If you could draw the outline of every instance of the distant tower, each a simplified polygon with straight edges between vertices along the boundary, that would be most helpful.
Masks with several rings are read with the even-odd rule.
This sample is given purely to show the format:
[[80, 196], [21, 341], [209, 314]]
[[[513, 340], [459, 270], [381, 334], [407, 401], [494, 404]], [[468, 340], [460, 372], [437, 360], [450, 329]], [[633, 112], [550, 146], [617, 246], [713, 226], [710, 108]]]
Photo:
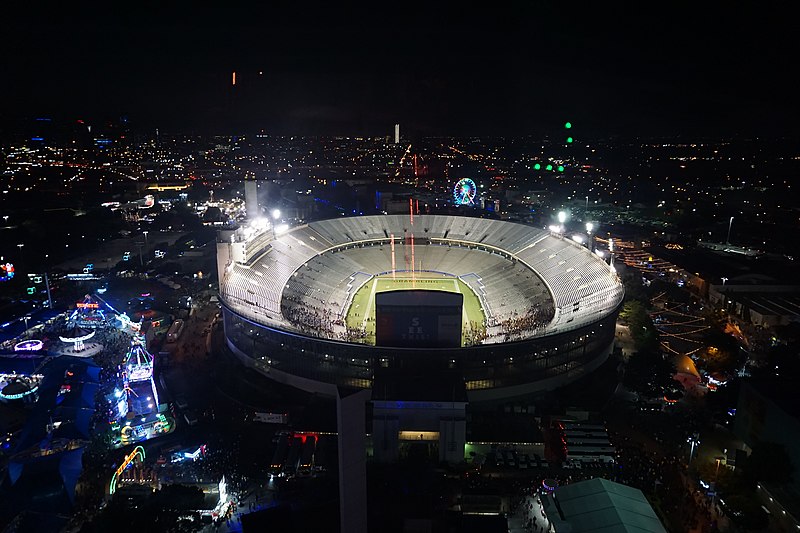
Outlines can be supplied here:
[[258, 183], [256, 180], [249, 179], [245, 179], [245, 206], [247, 218], [252, 220], [258, 217], [260, 213], [259, 209], [257, 193]]
[[394, 129], [394, 143], [399, 145], [400, 141], [400, 124], [395, 124]]

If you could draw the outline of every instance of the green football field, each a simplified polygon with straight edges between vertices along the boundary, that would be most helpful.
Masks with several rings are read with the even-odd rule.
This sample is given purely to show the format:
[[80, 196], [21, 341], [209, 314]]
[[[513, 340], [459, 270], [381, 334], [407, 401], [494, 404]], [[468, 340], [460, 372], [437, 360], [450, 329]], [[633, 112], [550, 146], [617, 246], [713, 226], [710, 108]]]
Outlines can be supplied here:
[[395, 280], [391, 275], [380, 277], [374, 277], [359, 288], [355, 294], [346, 315], [346, 323], [349, 328], [359, 329], [364, 328], [366, 332], [366, 340], [368, 344], [375, 344], [375, 294], [379, 292], [416, 289], [461, 293], [464, 297], [462, 333], [462, 346], [470, 344], [469, 339], [474, 335], [473, 329], [481, 330], [484, 319], [484, 313], [477, 295], [461, 280], [451, 277], [441, 277], [435, 278], [426, 273], [424, 278], [412, 278], [404, 273], [404, 277], [397, 273]]

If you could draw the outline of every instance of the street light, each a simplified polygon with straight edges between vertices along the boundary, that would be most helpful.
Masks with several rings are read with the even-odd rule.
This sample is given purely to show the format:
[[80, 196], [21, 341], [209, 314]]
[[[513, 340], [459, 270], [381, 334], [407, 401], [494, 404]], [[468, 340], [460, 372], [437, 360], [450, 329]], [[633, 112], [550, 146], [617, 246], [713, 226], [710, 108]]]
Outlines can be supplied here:
[[691, 444], [690, 453], [688, 464], [690, 464], [692, 460], [694, 451], [696, 446], [699, 447], [700, 442], [699, 439], [699, 435], [695, 433], [686, 440]]
[[732, 215], [730, 218], [728, 232], [726, 242], [726, 244], [730, 244], [730, 238], [732, 223], [734, 218]]
[[145, 245], [147, 245], [148, 239], [147, 241], [147, 236], [149, 232], [150, 231], [145, 231], [141, 232], [143, 233], [145, 240]]

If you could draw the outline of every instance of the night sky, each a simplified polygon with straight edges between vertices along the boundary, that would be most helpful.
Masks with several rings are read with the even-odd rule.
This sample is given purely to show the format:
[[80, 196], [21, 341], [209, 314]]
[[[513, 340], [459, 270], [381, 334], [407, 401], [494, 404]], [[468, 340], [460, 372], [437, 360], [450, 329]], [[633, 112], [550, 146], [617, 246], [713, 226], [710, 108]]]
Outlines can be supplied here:
[[[704, 7], [664, 2], [643, 9], [642, 3], [518, 2], [515, 7], [470, 9], [467, 5], [381, 4], [379, 10], [351, 10], [332, 5], [250, 9], [222, 5], [212, 10], [188, 4], [177, 7], [105, 2], [87, 10], [74, 3], [53, 10], [37, 4], [26, 11], [5, 12], [0, 39], [3, 51], [0, 69], [1, 119], [47, 115], [68, 119], [111, 120], [125, 114], [136, 127], [203, 133], [227, 133], [260, 129], [275, 134], [391, 134], [394, 122], [400, 122], [406, 135], [541, 135], [551, 133], [565, 120], [571, 120], [583, 136], [755, 135], [772, 136], [791, 134], [798, 115], [796, 57], [798, 51], [790, 13], [770, 10], [760, 3], [723, 3]], [[237, 87], [231, 88], [231, 71], [237, 71]]]

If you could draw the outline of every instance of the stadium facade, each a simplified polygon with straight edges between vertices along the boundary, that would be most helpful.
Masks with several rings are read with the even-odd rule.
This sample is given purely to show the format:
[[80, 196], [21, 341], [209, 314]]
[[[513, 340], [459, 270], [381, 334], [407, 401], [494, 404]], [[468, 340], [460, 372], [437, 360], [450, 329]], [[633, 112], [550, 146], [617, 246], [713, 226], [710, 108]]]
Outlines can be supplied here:
[[[439, 215], [387, 215], [324, 220], [278, 232], [259, 224], [219, 233], [217, 258], [226, 342], [234, 354], [245, 364], [275, 380], [308, 391], [336, 396], [338, 388], [370, 389], [378, 376], [425, 374], [449, 376], [463, 382], [470, 402], [498, 400], [556, 388], [582, 377], [602, 364], [613, 349], [616, 319], [623, 299], [623, 287], [611, 266], [584, 247], [560, 235], [521, 224], [495, 220]], [[458, 348], [426, 348], [373, 346], [354, 336], [346, 321], [356, 290], [377, 276], [392, 276], [458, 278], [478, 296], [485, 318], [483, 334], [469, 345]]]

